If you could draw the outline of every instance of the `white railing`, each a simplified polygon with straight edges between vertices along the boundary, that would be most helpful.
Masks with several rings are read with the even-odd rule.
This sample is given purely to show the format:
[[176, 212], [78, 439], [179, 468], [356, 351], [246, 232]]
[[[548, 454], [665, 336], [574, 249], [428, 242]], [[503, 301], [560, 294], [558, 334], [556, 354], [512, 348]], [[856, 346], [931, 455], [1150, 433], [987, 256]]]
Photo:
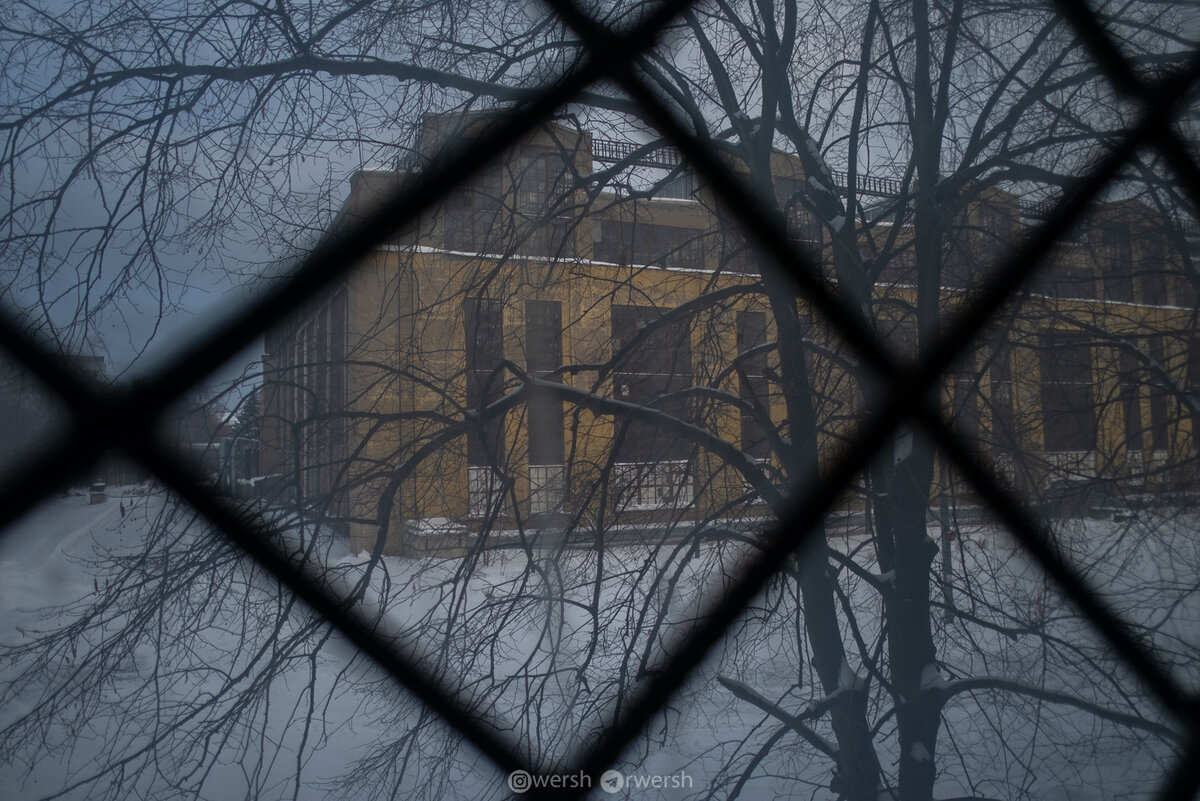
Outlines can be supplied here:
[[1135, 486], [1139, 486], [1145, 483], [1146, 465], [1145, 452], [1141, 450], [1129, 450], [1126, 454], [1126, 466], [1129, 477], [1129, 483]]
[[1061, 452], [1047, 452], [1046, 458], [1051, 470], [1052, 478], [1094, 478], [1096, 474], [1096, 451], [1063, 451]]
[[1146, 452], [1141, 450], [1129, 450], [1126, 454], [1126, 466], [1130, 484], [1137, 486], [1144, 484], [1147, 475], [1162, 471], [1167, 467], [1169, 455], [1167, 450], [1155, 450], [1150, 452], [1148, 461]]
[[612, 474], [612, 481], [617, 508], [623, 510], [656, 509], [678, 508], [691, 503], [693, 499], [693, 488], [686, 460], [674, 461], [614, 463]]
[[492, 516], [503, 501], [504, 487], [503, 474], [498, 470], [489, 466], [469, 466], [467, 491], [468, 509], [468, 516], [472, 518], [484, 518]]
[[555, 511], [561, 508], [565, 495], [565, 467], [559, 463], [550, 465], [529, 465], [529, 505], [531, 514]]
[[1005, 484], [1009, 488], [1016, 486], [1017, 480], [1017, 461], [1012, 453], [1002, 452], [993, 452], [991, 455], [991, 464], [995, 473]]

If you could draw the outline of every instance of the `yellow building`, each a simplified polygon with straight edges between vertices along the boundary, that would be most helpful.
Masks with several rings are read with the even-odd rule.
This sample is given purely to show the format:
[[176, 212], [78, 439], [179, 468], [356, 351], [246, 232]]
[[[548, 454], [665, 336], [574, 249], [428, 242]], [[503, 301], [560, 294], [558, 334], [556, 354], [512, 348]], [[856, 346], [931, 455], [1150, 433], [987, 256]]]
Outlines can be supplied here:
[[[764, 510], [730, 460], [751, 457], [776, 479], [774, 449], [789, 432], [775, 382], [774, 327], [750, 251], [671, 155], [553, 125], [455, 193], [434, 213], [374, 254], [335, 289], [267, 336], [263, 459], [312, 513], [347, 527], [357, 548], [376, 544], [395, 552], [461, 552], [484, 530], [511, 539], [539, 528], [632, 537], [674, 526], [746, 525]], [[1157, 490], [1190, 486], [1196, 460], [1187, 394], [1196, 380], [1192, 290], [1162, 238], [1145, 206], [1131, 202], [1105, 205], [1075, 242], [1064, 244], [1044, 280], [1023, 298], [1005, 326], [973, 352], [946, 382], [946, 401], [958, 424], [1027, 492], [1064, 482]], [[992, 189], [965, 203], [946, 240], [943, 297], [949, 307], [964, 297], [1033, 210]], [[914, 340], [915, 265], [910, 253], [911, 228], [879, 218], [861, 236], [860, 255], [877, 274], [874, 314], [881, 334], [909, 356]], [[807, 339], [814, 404], [828, 449], [853, 428], [863, 393], [850, 362], [816, 324]], [[805, 179], [795, 159], [773, 155], [774, 190], [794, 238], [822, 255], [821, 231], [797, 202]], [[404, 170], [356, 174], [341, 219], [359, 217], [403, 180]], [[427, 117], [409, 170], [455, 136], [477, 136], [487, 125], [479, 118], [462, 130], [447, 117]]]

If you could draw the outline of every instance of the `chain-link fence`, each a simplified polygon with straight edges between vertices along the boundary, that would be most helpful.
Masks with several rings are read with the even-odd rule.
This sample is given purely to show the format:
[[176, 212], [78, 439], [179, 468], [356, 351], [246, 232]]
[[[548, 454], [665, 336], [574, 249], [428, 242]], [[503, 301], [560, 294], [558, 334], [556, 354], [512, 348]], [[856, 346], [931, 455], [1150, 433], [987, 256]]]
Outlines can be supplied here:
[[[0, 491], [0, 525], [8, 525], [71, 478], [86, 472], [105, 453], [114, 449], [140, 462], [346, 636], [505, 771], [534, 770], [501, 735], [390, 644], [375, 637], [373, 627], [355, 608], [325, 594], [294, 562], [273, 547], [264, 523], [214, 495], [190, 466], [155, 438], [155, 423], [203, 377], [353, 268], [357, 263], [490, 162], [495, 161], [596, 80], [617, 84], [724, 203], [752, 240], [786, 272], [802, 294], [883, 386], [861, 430], [816, 481], [795, 494], [790, 514], [779, 522], [735, 583], [671, 657], [666, 669], [652, 675], [601, 739], [562, 771], [598, 775], [611, 765], [681, 685], [775, 573], [899, 426], [913, 426], [929, 436], [978, 494], [1186, 732], [1186, 745], [1160, 799], [1192, 799], [1200, 782], [1200, 705], [1118, 615], [1114, 615], [1056, 548], [1051, 535], [945, 420], [931, 393], [966, 344], [976, 339], [1009, 299], [1028, 282], [1068, 228], [1139, 150], [1153, 147], [1172, 170], [1195, 207], [1200, 207], [1200, 169], [1178, 131], [1177, 116], [1200, 79], [1200, 51], [1192, 53], [1185, 67], [1151, 81], [1141, 78], [1082, 0], [1057, 0], [1057, 6], [1118, 95], [1140, 105], [1141, 120], [1106, 151], [992, 276], [983, 290], [945, 325], [942, 336], [916, 364], [899, 364], [821, 276], [820, 267], [790, 244], [785, 229], [719, 157], [696, 138], [638, 71], [637, 58], [655, 46], [660, 31], [692, 4], [686, 0], [661, 3], [636, 28], [620, 33], [604, 28], [569, 0], [551, 0], [551, 5], [591, 56], [506, 115], [484, 136], [443, 154], [360, 224], [327, 238], [281, 283], [214, 332], [187, 345], [174, 360], [143, 380], [109, 389], [92, 384], [53, 357], [51, 351], [8, 318], [0, 318], [0, 339], [8, 353], [49, 387], [70, 412], [60, 444], [28, 460]], [[553, 791], [567, 797], [587, 790]]]

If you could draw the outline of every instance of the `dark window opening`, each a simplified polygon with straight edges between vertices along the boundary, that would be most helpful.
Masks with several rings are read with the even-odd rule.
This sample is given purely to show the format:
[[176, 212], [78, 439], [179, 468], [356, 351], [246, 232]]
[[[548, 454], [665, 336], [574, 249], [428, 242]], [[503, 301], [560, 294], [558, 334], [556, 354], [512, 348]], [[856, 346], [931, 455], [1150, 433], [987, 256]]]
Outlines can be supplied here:
[[[466, 345], [466, 407], [482, 413], [483, 409], [500, 398], [503, 392], [503, 380], [497, 369], [504, 357], [503, 346], [503, 306], [499, 300], [482, 298], [469, 298], [464, 301], [464, 314]], [[468, 465], [475, 466], [499, 464], [503, 443], [502, 417], [496, 417], [482, 424], [479, 429], [467, 437]]]
[[470, 252], [486, 252], [501, 250], [498, 230], [503, 202], [502, 172], [497, 166], [482, 171], [472, 178], [467, 187], [452, 194], [445, 204], [443, 212], [444, 239], [448, 249]]
[[[631, 348], [618, 362], [613, 372], [614, 396], [619, 400], [649, 406], [684, 420], [690, 419], [689, 401], [674, 394], [692, 385], [690, 330], [686, 322], [661, 322], [661, 311], [649, 307], [614, 305], [612, 309], [612, 337], [614, 354], [620, 354], [625, 348]], [[630, 421], [617, 455], [617, 461], [646, 462], [686, 459], [692, 450], [688, 441], [649, 422]]]
[[[529, 300], [525, 303], [526, 323], [526, 348], [527, 368], [533, 377], [548, 381], [560, 381], [556, 371], [562, 365], [562, 322], [561, 303], [554, 301]], [[562, 465], [564, 457], [563, 403], [557, 397], [534, 391], [528, 403], [527, 414], [529, 437], [529, 464], [534, 465]]]
[[1012, 454], [1017, 451], [1020, 439], [1019, 435], [1014, 381], [1011, 361], [1013, 356], [1013, 350], [1011, 344], [1005, 340], [998, 348], [989, 365], [990, 391], [990, 404], [993, 446], [1002, 454]]
[[701, 231], [691, 228], [641, 222], [626, 222], [606, 221], [601, 224], [601, 240], [596, 245], [595, 259], [620, 264], [647, 265], [698, 269], [704, 267], [704, 254], [701, 242]]
[[1168, 304], [1167, 279], [1164, 264], [1164, 247], [1159, 234], [1152, 230], [1146, 230], [1140, 241], [1143, 303], [1159, 306]]
[[1096, 414], [1090, 345], [1085, 337], [1078, 334], [1061, 332], [1046, 332], [1041, 335], [1039, 353], [1044, 441], [1045, 450], [1049, 453], [1068, 452], [1090, 452], [1096, 449]]
[[[1069, 261], [1060, 261], [1053, 264], [1048, 270], [1048, 276], [1050, 280], [1050, 291], [1052, 296], [1061, 299], [1094, 299], [1096, 295], [1096, 276], [1091, 266], [1086, 264], [1076, 264]], [[1125, 288], [1117, 288], [1118, 292], [1125, 292]], [[1128, 292], [1132, 292], [1132, 285], [1130, 281]]]
[[1165, 358], [1164, 339], [1160, 334], [1148, 338], [1148, 354], [1157, 367], [1148, 377], [1151, 446], [1154, 451], [1165, 451], [1169, 446], [1168, 397], [1167, 390], [1163, 383], [1162, 376], [1158, 374], [1159, 370], [1165, 369]]
[[951, 418], [958, 430], [971, 441], [977, 441], [980, 433], [980, 415], [978, 386], [979, 376], [974, 367], [973, 358], [969, 363], [960, 367], [952, 372]]
[[765, 348], [750, 353], [751, 349], [759, 348], [767, 343], [766, 313], [742, 311], [737, 313], [737, 345], [739, 365], [739, 398], [758, 411], [742, 410], [740, 420], [740, 434], [742, 450], [759, 461], [769, 458], [771, 451], [771, 441], [761, 415], [769, 414], [770, 406], [769, 384], [767, 378], [767, 354]]

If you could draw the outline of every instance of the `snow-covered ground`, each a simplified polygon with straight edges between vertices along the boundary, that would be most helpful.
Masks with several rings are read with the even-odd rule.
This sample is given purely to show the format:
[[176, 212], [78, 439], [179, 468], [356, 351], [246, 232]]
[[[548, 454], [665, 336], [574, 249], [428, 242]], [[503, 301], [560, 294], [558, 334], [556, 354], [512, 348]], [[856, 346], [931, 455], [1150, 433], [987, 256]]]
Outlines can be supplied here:
[[[369, 798], [373, 797], [500, 798], [509, 794], [506, 780], [342, 640], [276, 590], [274, 583], [159, 494], [133, 490], [94, 507], [81, 497], [49, 500], [0, 538], [0, 728], [0, 794], [5, 798]], [[546, 766], [586, 747], [689, 627], [696, 608], [714, 600], [731, 581], [746, 546], [735, 543], [624, 545], [603, 551], [503, 551], [460, 560], [386, 558], [371, 567], [336, 538], [301, 530], [292, 547], [315, 546], [332, 584], [345, 590], [363, 581], [367, 607], [380, 612], [380, 628], [483, 713], [505, 723], [505, 733]], [[977, 526], [965, 529], [955, 552], [955, 619], [935, 618], [940, 661], [928, 681], [948, 683], [991, 676], [1039, 690], [1041, 699], [985, 689], [959, 694], [947, 705], [936, 753], [943, 796], [1057, 799], [1136, 798], [1151, 793], [1172, 750], [1161, 737], [1094, 714], [1099, 709], [1163, 720], [1098, 640], [999, 531]], [[657, 798], [828, 798], [831, 763], [802, 740], [729, 691], [737, 681], [794, 715], [820, 697], [796, 632], [799, 619], [792, 585], [778, 580], [619, 765], [628, 782], [620, 798]], [[1071, 521], [1060, 527], [1065, 545], [1119, 610], [1139, 622], [1181, 679], [1194, 687], [1199, 663], [1196, 518], [1159, 512], [1130, 522]], [[877, 594], [866, 582], [842, 570], [847, 641], [874, 644], [880, 633]], [[894, 739], [886, 694], [878, 693], [872, 708], [885, 770], [894, 770]], [[869, 571], [877, 571], [868, 542], [852, 536], [832, 541]]]

